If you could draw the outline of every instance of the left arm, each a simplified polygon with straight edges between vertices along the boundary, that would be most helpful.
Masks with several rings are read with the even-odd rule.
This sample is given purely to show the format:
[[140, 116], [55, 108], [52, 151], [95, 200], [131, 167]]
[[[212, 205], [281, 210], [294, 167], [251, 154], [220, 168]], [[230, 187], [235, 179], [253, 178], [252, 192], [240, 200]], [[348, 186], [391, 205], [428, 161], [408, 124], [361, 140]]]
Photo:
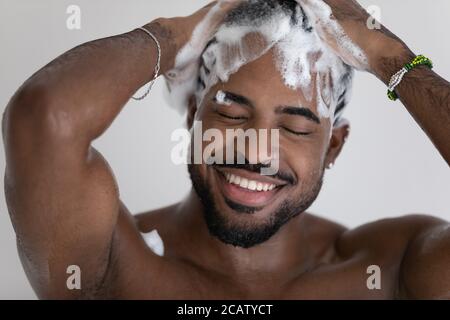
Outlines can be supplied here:
[[[391, 76], [401, 69], [404, 64], [411, 62], [415, 56], [406, 44], [383, 26], [379, 29], [369, 29], [366, 24], [371, 17], [355, 0], [297, 0], [305, 11], [325, 43], [349, 65], [357, 69], [372, 73], [386, 84], [390, 81]], [[400, 298], [446, 299], [450, 299], [450, 223], [429, 217], [422, 217], [413, 223], [417, 228], [410, 240], [404, 255], [399, 275]], [[423, 65], [409, 72], [395, 91], [406, 108], [429, 137], [446, 161], [450, 166], [450, 83]], [[363, 55], [358, 55], [354, 47], [362, 49]]]
[[[450, 165], [450, 83], [426, 66], [421, 66], [406, 74], [402, 81], [396, 89], [396, 91], [402, 103], [434, 144], [448, 164]], [[415, 56], [406, 48], [393, 57], [380, 57], [373, 70], [375, 75], [387, 84], [389, 83], [390, 77], [402, 68], [405, 63], [409, 63]]]
[[[371, 17], [355, 0], [297, 0], [304, 9], [323, 40], [348, 64], [354, 68], [372, 73], [387, 85], [391, 77], [407, 63], [411, 62], [415, 56], [405, 43], [380, 24], [380, 29], [369, 29], [367, 23]], [[450, 166], [450, 83], [438, 75], [427, 67], [421, 66], [408, 73], [396, 90], [397, 94], [404, 105], [431, 140], [446, 161]], [[355, 46], [364, 53], [363, 57], [354, 50]]]

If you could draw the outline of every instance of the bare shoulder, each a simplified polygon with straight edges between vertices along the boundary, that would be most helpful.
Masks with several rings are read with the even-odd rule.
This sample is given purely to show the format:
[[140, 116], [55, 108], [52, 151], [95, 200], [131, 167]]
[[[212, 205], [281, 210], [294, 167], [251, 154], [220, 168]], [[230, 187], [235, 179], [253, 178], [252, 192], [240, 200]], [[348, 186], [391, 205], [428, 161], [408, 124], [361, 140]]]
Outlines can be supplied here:
[[368, 254], [376, 261], [383, 261], [396, 269], [398, 274], [399, 290], [398, 294], [400, 298], [422, 298], [426, 299], [445, 298], [450, 298], [450, 226], [448, 222], [431, 216], [423, 215], [407, 215], [402, 217], [385, 219], [363, 225], [357, 228], [344, 232], [337, 243], [338, 251], [344, 256], [350, 256], [356, 252]]
[[169, 206], [168, 206], [145, 212], [138, 214], [134, 216], [137, 226], [140, 232], [145, 233], [151, 232], [156, 229], [160, 233], [166, 233], [167, 229], [169, 226], [168, 220], [172, 219], [175, 212], [179, 209], [179, 204], [174, 204]]
[[327, 239], [326, 243], [334, 245], [337, 254], [340, 260], [345, 260], [356, 255], [365, 254], [374, 258], [401, 262], [401, 259], [413, 238], [423, 230], [427, 230], [437, 225], [444, 223], [443, 221], [429, 216], [421, 215], [408, 215], [399, 217], [383, 219], [365, 224], [354, 228], [347, 228], [335, 222], [319, 216], [310, 214], [306, 214], [302, 222], [308, 225], [309, 233], [314, 236], [310, 240]]
[[419, 229], [419, 230], [410, 241], [405, 253], [400, 272], [400, 293], [403, 298], [422, 299], [450, 299], [450, 223], [441, 220], [435, 219], [434, 223], [432, 223]]
[[344, 232], [339, 240], [339, 246], [342, 251], [351, 251], [362, 247], [371, 250], [379, 249], [385, 251], [389, 248], [389, 251], [403, 251], [409, 244], [412, 239], [419, 233], [434, 226], [445, 223], [444, 221], [430, 216], [422, 215], [405, 215], [405, 216], [383, 219], [365, 224], [353, 229], [348, 230]]

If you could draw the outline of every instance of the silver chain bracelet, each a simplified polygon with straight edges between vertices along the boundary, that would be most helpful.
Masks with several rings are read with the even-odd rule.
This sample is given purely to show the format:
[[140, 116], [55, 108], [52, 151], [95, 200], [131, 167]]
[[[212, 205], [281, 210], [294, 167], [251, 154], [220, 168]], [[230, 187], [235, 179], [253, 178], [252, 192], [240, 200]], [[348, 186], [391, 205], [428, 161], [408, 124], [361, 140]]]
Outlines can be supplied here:
[[149, 83], [148, 89], [146, 91], [142, 96], [138, 97], [132, 97], [133, 100], [140, 101], [144, 100], [147, 97], [151, 90], [157, 78], [158, 78], [161, 67], [161, 56], [162, 52], [160, 44], [158, 40], [150, 31], [143, 27], [141, 27], [136, 29], [136, 30], [140, 30], [144, 32], [150, 36], [154, 41], [155, 42], [157, 47], [158, 53], [157, 63], [154, 70], [154, 76], [152, 80]]

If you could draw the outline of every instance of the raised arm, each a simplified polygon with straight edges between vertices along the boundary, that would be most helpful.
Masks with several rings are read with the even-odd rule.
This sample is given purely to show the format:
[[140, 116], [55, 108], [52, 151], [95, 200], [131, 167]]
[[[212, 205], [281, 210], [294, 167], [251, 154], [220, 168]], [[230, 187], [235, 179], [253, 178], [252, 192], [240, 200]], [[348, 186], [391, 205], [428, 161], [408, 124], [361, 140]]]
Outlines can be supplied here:
[[[369, 28], [371, 17], [355, 0], [297, 0], [313, 20], [321, 35], [333, 50], [338, 53], [345, 62], [358, 69], [372, 73], [388, 85], [392, 76], [400, 70], [406, 63], [410, 63], [415, 56], [405, 43], [380, 24], [380, 28]], [[408, 73], [395, 91], [404, 105], [434, 144], [446, 161], [450, 165], [450, 84], [427, 67], [422, 66]], [[355, 46], [361, 49], [365, 57], [361, 56]]]
[[[94, 140], [104, 133], [136, 90], [154, 77], [153, 71], [157, 61], [157, 48], [150, 36], [140, 29], [125, 34], [84, 44], [67, 52], [33, 75], [15, 94], [8, 105], [3, 120], [3, 132], [7, 164], [5, 182], [6, 195], [9, 211], [16, 233], [19, 252], [24, 267], [31, 282], [39, 297], [50, 298], [97, 297], [110, 266], [111, 253], [116, 243], [117, 235], [124, 232], [120, 226], [121, 216], [126, 210], [120, 201], [118, 189], [113, 175], [107, 163], [91, 145]], [[193, 29], [211, 9], [211, 5], [186, 18], [159, 19], [146, 26], [160, 42], [162, 51], [161, 74], [173, 67], [176, 53], [190, 39]], [[66, 285], [67, 269], [72, 264], [82, 268], [82, 291], [68, 291]], [[230, 3], [215, 9], [214, 18], [218, 19]]]
[[[297, 0], [314, 20], [315, 26], [320, 29], [323, 38], [335, 52], [339, 54], [344, 61], [356, 68], [370, 72], [387, 84], [392, 76], [415, 57], [407, 45], [383, 26], [379, 29], [368, 29], [367, 24], [370, 15], [354, 0]], [[415, 230], [409, 240], [409, 244], [404, 254], [401, 268], [399, 272], [400, 298], [448, 299], [450, 295], [450, 223], [430, 217], [416, 216], [410, 219], [410, 228]], [[427, 67], [421, 66], [407, 74], [395, 91], [407, 109], [427, 134], [449, 165], [450, 163], [450, 83], [442, 78]], [[354, 54], [358, 52], [353, 45], [358, 46], [365, 54], [365, 58]]]
[[[29, 79], [15, 94], [8, 105], [4, 115], [3, 130], [7, 164], [5, 182], [7, 203], [17, 237], [17, 245], [24, 268], [39, 297], [48, 298], [67, 298], [96, 291], [108, 267], [110, 250], [120, 208], [119, 192], [113, 175], [107, 163], [96, 150], [91, 147], [91, 142], [102, 134], [109, 126], [133, 93], [151, 77], [156, 58], [155, 44], [140, 30], [125, 34], [84, 44], [69, 51], [46, 66]], [[71, 265], [77, 265], [82, 269], [83, 291], [69, 291], [66, 286], [67, 268]], [[157, 34], [162, 35], [157, 23], [148, 26]], [[163, 42], [165, 51], [170, 50], [168, 42]]]
[[[399, 98], [405, 107], [428, 136], [442, 155], [446, 162], [450, 165], [450, 83], [432, 70], [425, 66], [421, 66], [408, 73], [400, 84], [396, 89]], [[403, 67], [404, 63], [408, 63], [414, 58], [413, 54], [407, 51], [399, 52], [396, 58], [382, 58], [376, 66], [376, 75], [388, 85], [390, 77]]]

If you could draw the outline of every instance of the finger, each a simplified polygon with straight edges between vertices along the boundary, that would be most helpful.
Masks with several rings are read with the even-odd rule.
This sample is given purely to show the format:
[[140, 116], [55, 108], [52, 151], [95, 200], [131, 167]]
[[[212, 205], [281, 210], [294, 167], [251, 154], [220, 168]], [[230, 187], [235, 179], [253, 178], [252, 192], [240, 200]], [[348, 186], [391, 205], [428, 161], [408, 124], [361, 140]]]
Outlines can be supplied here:
[[201, 13], [205, 14], [214, 8], [217, 8], [225, 12], [229, 12], [228, 11], [233, 9], [239, 5], [241, 3], [248, 0], [218, 0], [210, 3], [200, 9], [197, 13], [201, 12]]
[[210, 3], [201, 8], [199, 11], [206, 11], [206, 12], [208, 11], [218, 3], [218, 1], [214, 1]]
[[203, 16], [201, 20], [203, 20], [208, 27], [210, 32], [215, 32], [217, 29], [223, 22], [229, 12], [234, 9], [238, 7], [239, 5], [248, 0], [219, 0], [214, 3], [216, 4], [207, 8], [208, 12]]
[[247, 0], [219, 0], [218, 2], [221, 8], [222, 9], [226, 11], [234, 9], [236, 7], [242, 3], [246, 1]]
[[238, 5], [247, 0], [219, 0], [210, 3], [192, 15], [191, 17], [197, 24], [201, 21], [206, 18], [209, 20], [216, 22], [216, 25], [221, 23], [226, 16], [229, 11], [237, 7]]

